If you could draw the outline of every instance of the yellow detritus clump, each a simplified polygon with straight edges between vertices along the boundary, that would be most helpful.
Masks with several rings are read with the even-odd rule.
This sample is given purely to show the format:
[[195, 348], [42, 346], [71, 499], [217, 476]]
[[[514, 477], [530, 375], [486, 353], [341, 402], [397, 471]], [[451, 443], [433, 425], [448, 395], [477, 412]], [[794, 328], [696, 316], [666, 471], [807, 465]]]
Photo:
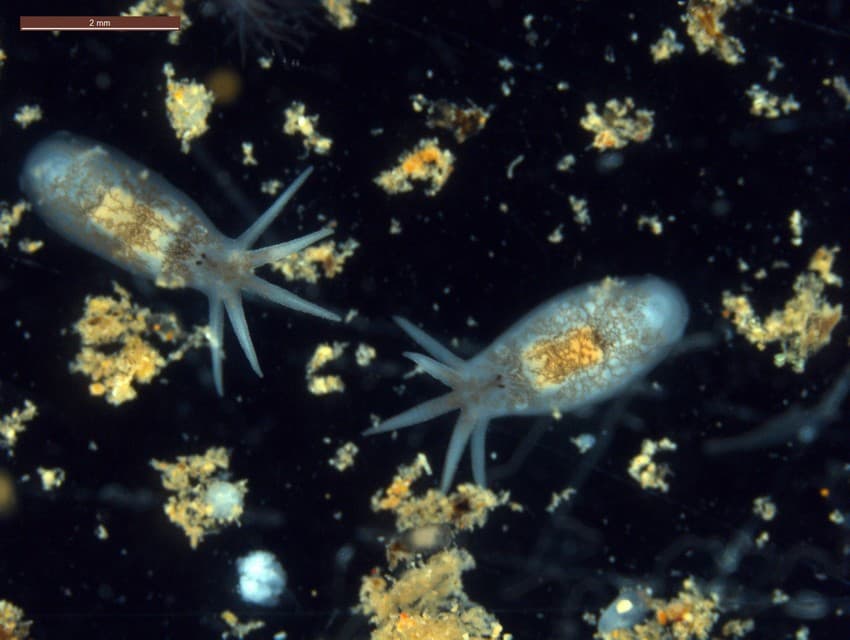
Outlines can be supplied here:
[[176, 494], [168, 499], [164, 510], [169, 519], [184, 530], [194, 550], [206, 535], [215, 531], [220, 525], [238, 523], [244, 509], [244, 497], [247, 492], [247, 480], [233, 482], [226, 480], [230, 460], [228, 451], [223, 448], [210, 448], [202, 455], [178, 456], [177, 462], [150, 461], [151, 466], [160, 472], [163, 488]]
[[21, 200], [10, 207], [4, 202], [0, 202], [0, 245], [4, 248], [8, 247], [9, 242], [9, 238], [13, 229], [20, 224], [24, 213], [31, 209], [31, 205], [23, 200]]
[[305, 373], [308, 384], [308, 390], [315, 395], [324, 395], [335, 392], [342, 392], [346, 388], [339, 375], [317, 375], [318, 370], [341, 356], [348, 345], [346, 342], [334, 342], [333, 344], [325, 343], [319, 344], [307, 364]]
[[265, 627], [265, 622], [257, 620], [251, 620], [244, 622], [240, 621], [237, 615], [229, 610], [225, 610], [220, 615], [221, 620], [226, 624], [228, 628], [222, 635], [222, 639], [235, 638], [240, 640], [250, 633]]
[[0, 600], [0, 637], [4, 640], [26, 640], [30, 637], [29, 634], [32, 622], [24, 619], [24, 614], [23, 610], [7, 600]]
[[330, 138], [320, 135], [316, 129], [319, 117], [318, 115], [306, 116], [304, 102], [293, 101], [291, 105], [285, 110], [285, 120], [283, 128], [284, 133], [291, 136], [298, 135], [302, 136], [304, 147], [309, 151], [322, 155], [329, 153], [333, 142]]
[[0, 449], [6, 449], [9, 456], [14, 455], [14, 449], [19, 435], [26, 431], [28, 422], [32, 421], [38, 414], [38, 408], [29, 400], [25, 400], [23, 409], [14, 409], [7, 415], [0, 418]]
[[774, 364], [779, 367], [790, 365], [794, 372], [803, 373], [808, 358], [829, 343], [832, 330], [841, 319], [843, 310], [842, 305], [831, 305], [825, 298], [823, 293], [827, 285], [841, 286], [842, 279], [831, 272], [834, 258], [839, 249], [822, 247], [815, 252], [808, 266], [809, 272], [800, 274], [793, 285], [795, 295], [786, 302], [783, 310], [774, 310], [763, 320], [756, 315], [748, 298], [744, 295], [736, 296], [727, 291], [722, 294], [723, 315], [731, 320], [737, 331], [760, 350], [764, 350], [769, 343], [779, 342], [782, 350], [774, 356]]
[[402, 570], [394, 575], [385, 575], [377, 568], [362, 579], [358, 611], [369, 617], [375, 628], [370, 636], [374, 640], [510, 640], [498, 620], [481, 606], [471, 601], [464, 590], [460, 574], [475, 567], [474, 559], [465, 549], [445, 547], [451, 543], [450, 530], [469, 529], [483, 525], [490, 510], [507, 502], [507, 492], [497, 496], [485, 489], [465, 484], [449, 497], [432, 489], [423, 497], [413, 496], [410, 487], [413, 482], [431, 470], [426, 457], [420, 453], [411, 465], [402, 465], [389, 487], [372, 498], [372, 509], [394, 511], [399, 537], [387, 547], [391, 568], [401, 564]]
[[243, 156], [242, 159], [242, 164], [245, 166], [257, 166], [258, 162], [254, 156], [254, 147], [253, 143], [245, 141], [241, 143], [241, 148]]
[[359, 611], [368, 616], [375, 627], [371, 636], [372, 640], [496, 640], [509, 638], [495, 616], [469, 599], [463, 588], [461, 574], [475, 566], [473, 557], [463, 549], [449, 549], [434, 554], [430, 558], [413, 563], [396, 578], [378, 575], [364, 577], [361, 585]]
[[23, 238], [18, 241], [17, 245], [20, 252], [31, 255], [37, 252], [43, 248], [44, 244], [43, 240], [36, 240], [28, 238]]
[[288, 281], [300, 280], [315, 284], [322, 277], [332, 279], [343, 271], [346, 262], [360, 246], [356, 239], [350, 238], [343, 242], [336, 243], [332, 240], [308, 247], [301, 251], [287, 256], [275, 262], [270, 265], [273, 270], [283, 274]]
[[635, 105], [631, 97], [627, 97], [622, 101], [611, 99], [606, 102], [602, 114], [597, 113], [597, 105], [592, 102], [586, 104], [587, 115], [580, 119], [580, 124], [583, 128], [596, 134], [592, 146], [601, 151], [611, 149], [619, 149], [625, 147], [630, 141], [639, 143], [647, 141], [651, 136], [654, 125], [654, 111], [642, 109], [635, 110]]
[[628, 471], [630, 476], [638, 482], [643, 489], [655, 489], [666, 493], [669, 489], [669, 485], [666, 480], [670, 473], [669, 465], [656, 463], [653, 458], [659, 451], [673, 451], [677, 450], [677, 445], [666, 437], [658, 441], [647, 439], [643, 440], [640, 453], [631, 459]]
[[359, 4], [370, 4], [371, 0], [321, 0], [321, 4], [326, 11], [326, 16], [329, 21], [339, 29], [346, 29], [354, 27], [356, 23], [356, 17], [353, 10], [353, 5], [355, 2]]
[[637, 220], [637, 228], [640, 230], [646, 228], [654, 235], [661, 235], [663, 232], [663, 223], [657, 215], [640, 215]]
[[[431, 468], [426, 457], [420, 453], [411, 465], [402, 465], [390, 485], [385, 489], [376, 493], [372, 498], [371, 503], [373, 511], [390, 511], [395, 515], [397, 530], [402, 531], [427, 525], [447, 524], [458, 530], [472, 530], [484, 525], [491, 510], [509, 503], [509, 493], [505, 491], [498, 494], [473, 484], [460, 484], [454, 493], [446, 495], [435, 489], [428, 490], [423, 497], [414, 495], [410, 486], [424, 474], [431, 475]], [[511, 503], [512, 508], [519, 509], [518, 505]]]
[[591, 326], [583, 326], [550, 338], [537, 340], [523, 351], [522, 360], [526, 365], [532, 377], [532, 383], [539, 389], [561, 385], [568, 378], [575, 373], [599, 363], [604, 356], [600, 338]]
[[707, 640], [712, 629], [719, 618], [719, 599], [715, 594], [705, 595], [697, 586], [693, 578], [683, 580], [682, 589], [675, 598], [668, 600], [656, 598], [646, 598], [646, 604], [654, 612], [654, 616], [645, 622], [637, 624], [630, 628], [622, 628], [597, 635], [604, 640]]
[[740, 40], [724, 33], [725, 26], [722, 19], [727, 12], [742, 4], [742, 0], [689, 0], [685, 15], [688, 35], [692, 38], [699, 54], [704, 54], [710, 51], [718, 58], [728, 64], [733, 65], [741, 63], [746, 49]]
[[205, 133], [208, 129], [207, 119], [211, 111], [215, 98], [214, 94], [201, 83], [196, 81], [186, 79], [174, 80], [175, 71], [172, 63], [164, 63], [163, 72], [166, 77], [166, 106], [168, 119], [178, 138], [181, 142], [181, 149], [183, 153], [188, 153], [191, 141]]
[[450, 151], [439, 149], [437, 138], [421, 139], [413, 150], [403, 153], [399, 158], [399, 163], [395, 168], [383, 172], [373, 181], [388, 193], [393, 194], [408, 192], [413, 190], [412, 180], [430, 183], [425, 189], [425, 195], [433, 196], [441, 190], [453, 170], [454, 156]]
[[471, 102], [469, 107], [464, 108], [457, 104], [444, 99], [431, 100], [420, 94], [411, 95], [412, 108], [416, 112], [424, 112], [426, 116], [426, 125], [430, 128], [437, 128], [452, 132], [457, 142], [462, 143], [477, 134], [483, 129], [490, 117], [490, 110], [478, 106]]
[[376, 356], [376, 349], [370, 345], [363, 343], [359, 343], [355, 352], [355, 359], [358, 365], [358, 366], [365, 367], [369, 366]]
[[771, 119], [777, 118], [781, 115], [786, 115], [799, 110], [800, 106], [792, 94], [782, 98], [764, 89], [757, 83], [751, 85], [745, 94], [751, 99], [750, 113], [756, 116]]
[[168, 32], [168, 42], [173, 45], [177, 45], [181, 34], [191, 26], [192, 22], [185, 10], [185, 0], [139, 0], [137, 3], [125, 11], [121, 12], [120, 15], [134, 16], [180, 15], [180, 29]]
[[43, 118], [43, 109], [38, 105], [23, 105], [14, 113], [14, 120], [22, 129], [26, 129], [32, 124], [39, 121]]
[[776, 505], [769, 496], [759, 496], [754, 499], [753, 504], [753, 513], [760, 517], [763, 521], [772, 521], [776, 515], [777, 511]]
[[50, 468], [38, 467], [37, 469], [42, 485], [43, 490], [47, 491], [51, 491], [60, 487], [63, 485], [66, 478], [66, 472], [60, 467]]
[[354, 442], [347, 442], [339, 447], [332, 458], [328, 461], [330, 465], [340, 472], [351, 468], [354, 464], [356, 456], [360, 450]]
[[[149, 384], [166, 365], [181, 359], [189, 349], [199, 347], [206, 343], [205, 328], [197, 327], [190, 333], [185, 332], [174, 314], [154, 314], [148, 309], [135, 304], [126, 290], [113, 282], [116, 298], [105, 296], [86, 296], [84, 315], [74, 326], [74, 331], [81, 337], [82, 347], [69, 368], [73, 372], [83, 373], [90, 378], [89, 392], [94, 396], [104, 396], [109, 404], [118, 405], [138, 397], [134, 384]], [[173, 345], [170, 353], [164, 355], [147, 340], [154, 336], [164, 344]]]
[[650, 51], [652, 58], [655, 63], [668, 60], [674, 56], [679, 54], [684, 50], [684, 46], [677, 41], [676, 32], [670, 28], [665, 28], [662, 33], [661, 37], [654, 43], [650, 47]]

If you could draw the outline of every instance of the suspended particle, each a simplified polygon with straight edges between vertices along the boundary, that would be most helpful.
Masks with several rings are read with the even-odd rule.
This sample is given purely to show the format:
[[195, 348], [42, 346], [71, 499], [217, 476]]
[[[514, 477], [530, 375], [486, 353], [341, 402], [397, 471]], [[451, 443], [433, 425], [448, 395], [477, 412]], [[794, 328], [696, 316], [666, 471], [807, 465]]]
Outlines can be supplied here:
[[263, 550], [255, 550], [237, 560], [237, 569], [239, 577], [238, 588], [239, 595], [246, 603], [264, 606], [273, 606], [277, 604], [286, 586], [287, 576], [282, 566], [273, 553]]

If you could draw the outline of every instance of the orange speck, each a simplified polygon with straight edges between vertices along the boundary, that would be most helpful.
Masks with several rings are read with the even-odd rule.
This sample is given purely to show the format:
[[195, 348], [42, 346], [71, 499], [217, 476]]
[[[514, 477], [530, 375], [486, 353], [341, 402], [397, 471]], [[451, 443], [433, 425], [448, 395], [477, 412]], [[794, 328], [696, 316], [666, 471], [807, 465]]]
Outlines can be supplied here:
[[827, 499], [830, 495], [830, 491], [827, 487], [823, 487], [819, 489], [819, 494], [822, 498]]

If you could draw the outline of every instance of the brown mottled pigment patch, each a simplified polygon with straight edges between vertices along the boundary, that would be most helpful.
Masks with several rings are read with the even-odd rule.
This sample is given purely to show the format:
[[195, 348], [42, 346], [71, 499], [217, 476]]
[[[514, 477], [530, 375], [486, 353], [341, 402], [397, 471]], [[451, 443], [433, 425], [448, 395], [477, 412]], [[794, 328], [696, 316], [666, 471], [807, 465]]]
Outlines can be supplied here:
[[150, 255], [158, 261], [163, 261], [165, 251], [179, 226], [175, 221], [171, 220], [140, 202], [129, 192], [119, 187], [113, 187], [105, 192], [100, 202], [90, 210], [88, 217], [105, 231], [122, 243], [129, 257], [136, 255]]
[[601, 361], [604, 356], [600, 338], [592, 327], [584, 326], [566, 332], [555, 337], [538, 340], [523, 351], [523, 359], [527, 366], [532, 378], [532, 383], [539, 389], [561, 385], [570, 376], [576, 372], [594, 365]]

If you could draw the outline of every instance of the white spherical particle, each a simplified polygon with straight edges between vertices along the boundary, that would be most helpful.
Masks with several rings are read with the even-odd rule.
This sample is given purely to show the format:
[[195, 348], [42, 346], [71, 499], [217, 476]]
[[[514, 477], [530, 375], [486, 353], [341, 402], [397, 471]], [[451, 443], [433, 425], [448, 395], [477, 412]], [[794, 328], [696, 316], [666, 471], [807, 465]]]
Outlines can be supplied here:
[[241, 598], [248, 603], [264, 606], [275, 606], [286, 585], [286, 573], [272, 552], [258, 550], [250, 553], [238, 559], [237, 566], [239, 577], [238, 590]]

